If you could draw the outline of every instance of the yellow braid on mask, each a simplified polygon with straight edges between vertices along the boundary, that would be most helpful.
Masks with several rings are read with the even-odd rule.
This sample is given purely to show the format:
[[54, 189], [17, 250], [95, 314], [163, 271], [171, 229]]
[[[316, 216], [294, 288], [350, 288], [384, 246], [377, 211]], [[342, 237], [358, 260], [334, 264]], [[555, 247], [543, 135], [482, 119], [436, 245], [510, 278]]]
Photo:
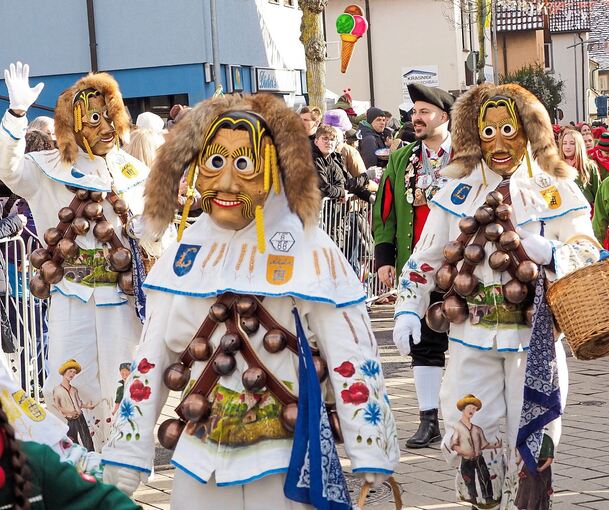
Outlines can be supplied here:
[[271, 155], [271, 144], [267, 144], [265, 147], [264, 162], [264, 192], [268, 192], [270, 188], [271, 172], [271, 162], [272, 164], [270, 153]]
[[533, 177], [533, 174], [531, 162], [529, 152], [527, 147], [525, 150], [525, 155], [527, 166], [529, 179]]
[[86, 151], [89, 156], [91, 160], [94, 160], [94, 156], [92, 152], [91, 148], [86, 138], [86, 137], [83, 136], [82, 141], [83, 139], [83, 143], [85, 146]]
[[78, 103], [74, 108], [74, 132], [77, 133], [82, 129], [82, 120], [80, 114], [80, 106]]
[[277, 157], [277, 152], [275, 147], [273, 144], [271, 151], [271, 161], [273, 186], [275, 194], [279, 194], [281, 189], [280, 184], [281, 184], [278, 164]]
[[485, 168], [484, 162], [481, 163], [481, 167], [482, 173], [483, 183], [485, 187], [487, 186], [487, 182]]
[[198, 167], [196, 159], [190, 165], [187, 178], [187, 188], [185, 205], [184, 205], [176, 239], [180, 242], [185, 229], [190, 208], [194, 200], [195, 190], [194, 184], [198, 175]]
[[259, 253], [265, 253], [265, 238], [264, 221], [263, 208], [261, 205], [257, 205], [255, 211], [255, 217], [257, 240], [257, 245]]

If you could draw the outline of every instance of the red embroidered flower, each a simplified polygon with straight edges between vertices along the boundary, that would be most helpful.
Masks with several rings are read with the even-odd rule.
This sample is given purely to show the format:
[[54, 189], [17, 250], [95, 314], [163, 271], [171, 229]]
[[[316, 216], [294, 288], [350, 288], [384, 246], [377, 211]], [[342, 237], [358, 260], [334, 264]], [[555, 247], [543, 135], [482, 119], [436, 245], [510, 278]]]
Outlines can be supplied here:
[[335, 368], [334, 367], [334, 371], [338, 373], [342, 376], [346, 378], [348, 378], [354, 375], [355, 371], [354, 365], [350, 362], [348, 361], [344, 361], [341, 365]]
[[344, 403], [348, 404], [359, 405], [364, 403], [368, 400], [369, 394], [369, 389], [363, 382], [357, 382], [353, 384], [347, 389], [340, 392]]
[[433, 267], [426, 263], [422, 264], [420, 269], [424, 272], [428, 272], [433, 270]]
[[415, 272], [410, 272], [409, 277], [410, 280], [417, 283], [425, 284], [427, 283], [427, 279], [423, 276]]
[[145, 386], [140, 380], [136, 380], [131, 383], [130, 389], [130, 394], [132, 399], [136, 402], [140, 402], [149, 398], [151, 394], [151, 389], [149, 386]]
[[155, 364], [149, 363], [147, 359], [143, 358], [140, 362], [137, 368], [137, 369], [140, 373], [145, 374], [155, 367]]

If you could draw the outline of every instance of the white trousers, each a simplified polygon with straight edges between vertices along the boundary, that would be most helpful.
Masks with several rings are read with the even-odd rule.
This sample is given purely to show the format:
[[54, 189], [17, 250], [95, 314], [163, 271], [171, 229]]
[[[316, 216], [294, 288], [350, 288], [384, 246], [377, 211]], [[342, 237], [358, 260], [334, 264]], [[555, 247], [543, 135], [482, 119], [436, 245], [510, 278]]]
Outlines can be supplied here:
[[[449, 358], [440, 394], [442, 414], [446, 432], [442, 442], [442, 450], [449, 464], [456, 468], [456, 490], [458, 499], [480, 505], [485, 508], [516, 509], [515, 503], [519, 484], [519, 474], [524, 465], [516, 449], [516, 443], [522, 406], [527, 352], [498, 352], [494, 350], [485, 351], [465, 346], [455, 342], [449, 342]], [[487, 448], [481, 450], [482, 457], [476, 461], [462, 458], [452, 449], [455, 439], [466, 430], [459, 422], [462, 418], [462, 411], [457, 408], [457, 402], [470, 393], [482, 402], [482, 406], [471, 419], [471, 423], [482, 429]], [[568, 377], [565, 352], [560, 340], [556, 346], [560, 390], [563, 410], [567, 399]], [[561, 423], [559, 418], [548, 425], [545, 432], [553, 441], [555, 448], [559, 443]], [[470, 439], [474, 444], [479, 443], [472, 428]]]
[[[63, 381], [58, 369], [69, 359], [75, 359], [83, 369], [74, 378], [70, 384], [77, 389], [80, 400], [88, 407], [93, 408], [82, 410], [96, 451], [100, 451], [108, 436], [118, 387], [121, 376], [119, 369], [120, 363], [131, 363], [140, 337], [142, 326], [135, 312], [132, 301], [119, 306], [96, 306], [92, 297], [88, 303], [56, 293], [52, 296], [49, 311], [49, 347], [48, 360], [49, 374], [44, 386], [44, 394], [47, 407], [59, 417], [68, 420], [53, 406], [53, 391]], [[78, 442], [82, 444], [80, 436], [83, 432], [84, 423], [81, 419], [82, 426], [74, 426], [79, 432]]]
[[312, 510], [311, 506], [294, 502], [284, 497], [283, 489], [285, 474], [270, 475], [244, 485], [217, 487], [214, 476], [205, 484], [201, 483], [179, 469], [175, 469], [170, 508], [177, 510], [187, 509], [196, 510], [270, 510]]

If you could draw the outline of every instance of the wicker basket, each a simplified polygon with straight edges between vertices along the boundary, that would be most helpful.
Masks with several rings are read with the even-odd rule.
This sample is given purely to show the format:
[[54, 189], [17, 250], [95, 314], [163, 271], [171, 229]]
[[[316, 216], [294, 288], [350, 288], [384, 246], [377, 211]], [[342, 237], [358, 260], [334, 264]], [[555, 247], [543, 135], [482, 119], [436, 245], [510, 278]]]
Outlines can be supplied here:
[[609, 259], [577, 270], [558, 280], [549, 286], [546, 296], [553, 313], [576, 359], [587, 360], [596, 359], [609, 354], [609, 314], [606, 309], [609, 304]]

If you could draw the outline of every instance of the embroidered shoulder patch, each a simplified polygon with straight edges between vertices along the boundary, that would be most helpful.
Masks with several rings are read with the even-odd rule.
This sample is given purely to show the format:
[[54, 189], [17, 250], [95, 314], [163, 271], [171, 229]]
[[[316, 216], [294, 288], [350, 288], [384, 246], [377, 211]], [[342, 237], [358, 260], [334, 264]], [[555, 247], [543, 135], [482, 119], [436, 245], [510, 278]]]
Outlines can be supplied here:
[[290, 281], [293, 275], [294, 263], [294, 257], [287, 255], [275, 255], [269, 254], [267, 260], [267, 266], [266, 277], [268, 282], [273, 285], [281, 285]]
[[130, 178], [135, 178], [138, 174], [139, 173], [135, 166], [131, 163], [125, 163], [121, 168], [121, 172], [125, 177]]
[[547, 188], [552, 184], [552, 180], [548, 175], [542, 174], [537, 174], [534, 179], [534, 182], [541, 188]]
[[456, 205], [460, 205], [464, 203], [468, 195], [472, 188], [472, 185], [461, 183], [456, 186], [451, 195], [451, 202]]
[[74, 167], [71, 168], [71, 176], [78, 179], [84, 177], [85, 175]]
[[201, 246], [195, 245], [181, 244], [179, 247], [174, 260], [173, 269], [176, 275], [181, 277], [189, 273], [193, 266], [197, 255], [201, 248]]
[[270, 239], [271, 244], [276, 251], [283, 252], [289, 252], [295, 243], [293, 235], [289, 232], [276, 232]]
[[560, 207], [561, 203], [561, 197], [559, 192], [556, 186], [551, 186], [547, 188], [540, 191], [541, 194], [548, 205], [549, 209], [556, 209]]

